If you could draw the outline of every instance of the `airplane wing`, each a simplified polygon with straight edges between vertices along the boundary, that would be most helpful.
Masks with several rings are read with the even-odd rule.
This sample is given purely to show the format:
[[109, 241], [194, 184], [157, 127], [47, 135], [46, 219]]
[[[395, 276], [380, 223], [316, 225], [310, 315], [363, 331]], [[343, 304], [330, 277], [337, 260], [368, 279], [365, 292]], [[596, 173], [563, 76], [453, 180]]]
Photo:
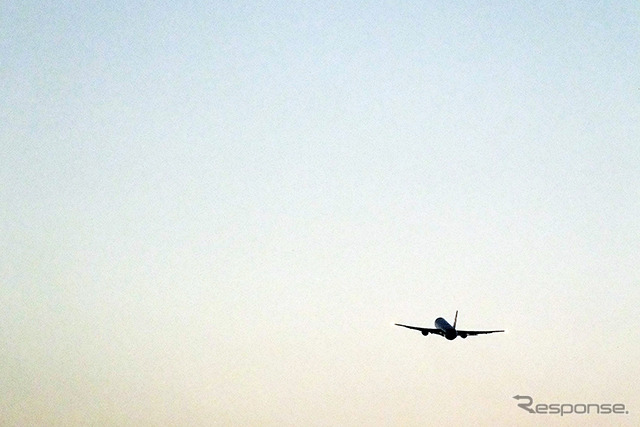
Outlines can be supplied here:
[[461, 336], [465, 335], [468, 336], [472, 336], [476, 335], [493, 333], [500, 332], [504, 332], [504, 330], [500, 330], [480, 331], [473, 331], [457, 330], [458, 335]]
[[425, 335], [429, 333], [437, 334], [443, 336], [444, 336], [443, 330], [431, 328], [427, 328], [412, 326], [402, 324], [398, 324], [396, 323], [395, 325], [403, 327], [410, 329], [417, 330], [421, 332]]

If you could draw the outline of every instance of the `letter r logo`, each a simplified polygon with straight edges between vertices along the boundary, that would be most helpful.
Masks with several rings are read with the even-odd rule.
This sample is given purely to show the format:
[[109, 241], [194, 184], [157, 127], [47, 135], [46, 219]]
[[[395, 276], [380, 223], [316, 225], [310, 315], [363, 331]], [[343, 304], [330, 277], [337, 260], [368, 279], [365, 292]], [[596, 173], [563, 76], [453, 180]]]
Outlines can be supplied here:
[[533, 404], [533, 400], [530, 396], [526, 396], [516, 395], [512, 397], [517, 400], [521, 400], [524, 399], [528, 401], [527, 403], [518, 403], [517, 407], [518, 406], [523, 409], [529, 412], [530, 413], [535, 413], [535, 410], [534, 410], [529, 407]]

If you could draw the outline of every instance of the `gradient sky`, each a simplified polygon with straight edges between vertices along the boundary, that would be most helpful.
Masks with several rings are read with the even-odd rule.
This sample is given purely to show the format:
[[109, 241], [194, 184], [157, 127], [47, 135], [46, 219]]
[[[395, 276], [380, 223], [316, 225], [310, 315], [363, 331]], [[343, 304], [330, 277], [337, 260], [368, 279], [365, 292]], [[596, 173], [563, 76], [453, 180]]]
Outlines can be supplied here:
[[[599, 424], [638, 425], [640, 418], [640, 218], [640, 3], [626, 0], [611, 2], [318, 2], [1, 2], [0, 16], [0, 425], [170, 425], [361, 426]], [[537, 403], [625, 403], [629, 415], [532, 416], [516, 406], [515, 394], [531, 395]], [[451, 320], [459, 309], [458, 327], [470, 329], [507, 329], [508, 333], [451, 341], [392, 326], [396, 322], [430, 327], [439, 315]]]

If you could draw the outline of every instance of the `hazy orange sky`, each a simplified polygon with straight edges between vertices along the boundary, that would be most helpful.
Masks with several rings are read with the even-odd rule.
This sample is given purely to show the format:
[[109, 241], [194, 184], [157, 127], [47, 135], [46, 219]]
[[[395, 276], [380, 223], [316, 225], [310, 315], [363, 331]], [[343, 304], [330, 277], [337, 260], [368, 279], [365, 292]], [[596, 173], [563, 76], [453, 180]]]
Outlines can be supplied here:
[[[0, 227], [0, 425], [216, 425], [249, 426], [640, 425], [640, 317], [640, 89], [639, 2], [354, 2], [350, 3], [220, 2], [89, 3], [4, 1], [0, 6]], [[536, 404], [624, 404], [628, 414], [533, 415], [518, 407], [514, 395], [530, 395]], [[439, 315], [451, 321], [457, 309], [460, 329], [507, 329], [507, 333], [451, 341], [394, 326], [395, 322], [430, 327]]]

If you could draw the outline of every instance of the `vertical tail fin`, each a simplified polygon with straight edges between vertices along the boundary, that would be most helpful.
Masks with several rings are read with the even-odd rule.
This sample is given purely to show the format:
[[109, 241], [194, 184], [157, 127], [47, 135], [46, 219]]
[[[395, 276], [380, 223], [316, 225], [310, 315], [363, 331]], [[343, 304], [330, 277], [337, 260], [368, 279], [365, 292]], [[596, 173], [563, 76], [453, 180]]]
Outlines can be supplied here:
[[455, 315], [453, 327], [455, 329], [456, 327], [458, 312], [457, 310]]

